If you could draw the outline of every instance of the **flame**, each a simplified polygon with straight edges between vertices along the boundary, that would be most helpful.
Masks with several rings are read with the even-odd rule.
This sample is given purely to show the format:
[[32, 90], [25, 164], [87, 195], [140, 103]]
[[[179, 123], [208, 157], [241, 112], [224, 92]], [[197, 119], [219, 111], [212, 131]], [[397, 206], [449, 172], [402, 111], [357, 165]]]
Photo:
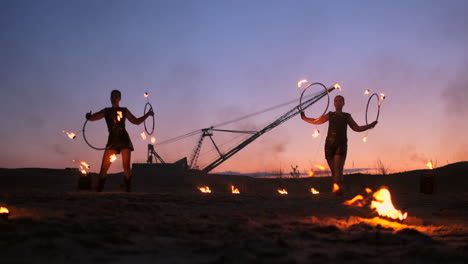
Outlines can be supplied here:
[[207, 186], [203, 187], [198, 187], [199, 190], [203, 193], [211, 193], [211, 191], [209, 187]]
[[362, 140], [364, 143], [367, 142], [368, 137], [366, 136], [365, 135], [362, 139]]
[[386, 98], [385, 94], [383, 93], [380, 94], [380, 99], [383, 100]]
[[145, 132], [141, 132], [140, 134], [143, 140], [146, 140], [147, 138]]
[[117, 158], [116, 154], [112, 154], [109, 159], [111, 163], [115, 161]]
[[336, 89], [337, 89], [341, 91], [341, 85], [338, 83], [336, 83], [332, 86]]
[[373, 195], [373, 196], [375, 200], [371, 202], [371, 206], [370, 204], [371, 209], [376, 209], [376, 210], [380, 216], [389, 217], [389, 218], [403, 220], [407, 218], [407, 214], [405, 211], [404, 215], [400, 210], [395, 209], [392, 202], [391, 197], [389, 190], [385, 188], [381, 188], [380, 190], [376, 191]]
[[365, 188], [366, 193], [370, 194], [372, 191], [370, 188]]
[[146, 98], [149, 96], [148, 92], [145, 92], [144, 95], [145, 99]]
[[326, 167], [325, 169], [325, 166], [317, 164], [315, 165], [314, 166], [314, 167], [322, 171], [325, 171]]
[[240, 191], [232, 185], [231, 184], [231, 189], [233, 194], [240, 194]]
[[428, 161], [426, 164], [426, 165], [429, 169], [433, 169], [433, 165], [431, 161]]
[[311, 188], [310, 191], [312, 194], [319, 194], [319, 191], [318, 191], [313, 188]]
[[333, 186], [332, 192], [336, 192], [340, 190], [340, 188], [338, 184], [334, 183]]
[[156, 141], [156, 139], [153, 135], [153, 137], [151, 137], [151, 143], [153, 143], [153, 145]]
[[282, 189], [282, 190], [279, 189], [277, 190], [279, 194], [283, 195], [287, 195], [288, 193], [286, 189]]
[[9, 214], [9, 210], [5, 207], [0, 207], [0, 214]]
[[320, 132], [318, 129], [315, 129], [312, 135], [315, 139], [316, 138], [319, 136]]
[[80, 172], [84, 175], [88, 174], [87, 173], [87, 171], [80, 166]]
[[365, 198], [361, 195], [358, 195], [356, 196], [350, 200], [343, 202], [344, 205], [353, 205], [355, 202], [356, 204], [355, 205], [359, 207], [361, 207], [364, 205], [361, 203], [357, 203], [358, 201], [363, 201], [364, 199]]
[[298, 81], [298, 83], [297, 84], [299, 88], [301, 87], [303, 83], [308, 82], [308, 80], [306, 79], [305, 79]]
[[117, 121], [120, 121], [123, 117], [123, 115], [122, 111], [117, 111]]
[[80, 164], [82, 164], [84, 166], [88, 169], [90, 169], [90, 165], [88, 165], [85, 161], [81, 161]]
[[308, 176], [310, 177], [314, 176], [315, 172], [313, 170], [309, 170], [308, 172]]
[[364, 93], [366, 95], [370, 94], [370, 90], [366, 89]]
[[72, 132], [62, 131], [63, 133], [67, 134], [67, 136], [71, 139], [75, 139], [76, 138], [76, 134]]

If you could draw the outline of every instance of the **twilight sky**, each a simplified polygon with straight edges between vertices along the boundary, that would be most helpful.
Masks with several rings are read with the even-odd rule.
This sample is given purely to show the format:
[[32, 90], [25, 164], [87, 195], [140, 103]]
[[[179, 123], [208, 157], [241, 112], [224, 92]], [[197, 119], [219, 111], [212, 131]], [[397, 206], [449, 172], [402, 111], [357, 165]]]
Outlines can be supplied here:
[[[346, 98], [345, 110], [360, 124], [365, 124], [365, 110], [368, 98], [363, 94], [366, 89], [387, 94], [387, 98], [382, 104], [378, 125], [367, 133], [357, 133], [348, 128], [349, 148], [346, 168], [374, 168], [379, 158], [392, 172], [425, 168], [425, 162], [431, 159], [439, 166], [468, 159], [468, 59], [468, 1], [416, 1], [278, 1], [210, 1], [206, 0], [160, 1], [46, 1], [0, 0], [0, 85], [1, 89], [0, 108], [3, 118], [0, 133], [1, 145], [6, 149], [0, 153], [0, 166], [9, 168], [28, 167], [62, 168], [77, 166], [71, 160], [85, 160], [92, 166], [91, 171], [98, 171], [102, 154], [85, 145], [81, 132], [75, 140], [68, 139], [62, 130], [80, 132], [86, 111], [96, 112], [110, 105], [109, 96], [112, 89], [120, 89], [123, 95], [121, 106], [127, 106], [136, 117], [142, 115], [146, 99], [142, 95], [147, 91], [156, 113], [156, 138], [160, 141], [267, 108], [299, 97], [298, 81], [304, 78], [330, 86], [335, 82], [340, 82], [344, 90], [331, 92], [331, 99], [339, 93]], [[303, 122], [298, 116], [264, 135], [215, 170], [247, 172], [287, 170], [294, 164], [303, 172], [315, 164], [325, 164], [323, 146], [328, 124], [316, 126]], [[158, 153], [169, 163], [190, 155], [199, 137], [195, 136], [179, 142], [155, 147]], [[295, 104], [224, 127], [231, 129], [259, 130], [294, 106]], [[131, 162], [145, 162], [148, 141], [143, 141], [139, 134], [145, 127], [126, 124], [135, 147]], [[87, 134], [91, 142], [104, 147], [107, 135], [105, 121], [89, 123]], [[236, 136], [216, 132], [214, 137], [223, 152], [243, 138], [231, 139]], [[201, 152], [199, 163], [201, 167], [217, 156], [207, 138]], [[306, 113], [311, 116], [324, 110], [322, 102]], [[120, 158], [111, 168], [111, 172], [122, 171]], [[310, 136], [317, 127], [322, 134], [317, 138]], [[370, 114], [375, 116], [375, 104], [371, 104]], [[369, 139], [365, 144], [361, 138], [367, 134]]]

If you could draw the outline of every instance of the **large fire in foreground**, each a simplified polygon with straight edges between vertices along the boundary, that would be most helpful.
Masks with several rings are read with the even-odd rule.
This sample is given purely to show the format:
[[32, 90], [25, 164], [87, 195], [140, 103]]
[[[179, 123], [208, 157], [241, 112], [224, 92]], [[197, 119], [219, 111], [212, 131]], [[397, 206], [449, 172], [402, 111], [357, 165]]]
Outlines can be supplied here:
[[344, 202], [343, 204], [345, 205], [361, 207], [368, 206], [373, 210], [375, 210], [380, 216], [385, 217], [391, 219], [398, 220], [402, 221], [406, 219], [408, 215], [407, 212], [403, 213], [399, 210], [395, 208], [392, 202], [390, 191], [387, 188], [383, 187], [371, 195], [372, 191], [368, 188], [366, 188], [367, 194], [372, 196], [365, 197], [362, 195], [357, 195], [352, 199]]

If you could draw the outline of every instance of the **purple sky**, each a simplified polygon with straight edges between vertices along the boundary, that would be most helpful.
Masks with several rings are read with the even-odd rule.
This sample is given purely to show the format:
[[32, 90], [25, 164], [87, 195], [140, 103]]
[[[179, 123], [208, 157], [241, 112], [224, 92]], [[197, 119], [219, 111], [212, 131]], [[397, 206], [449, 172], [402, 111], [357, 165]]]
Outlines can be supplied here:
[[[123, 95], [121, 103], [139, 117], [147, 100], [142, 95], [147, 90], [156, 112], [156, 138], [160, 141], [244, 115], [297, 98], [301, 94], [296, 82], [304, 78], [329, 85], [340, 81], [344, 90], [330, 95], [342, 94], [346, 99], [345, 111], [349, 112], [359, 124], [363, 124], [367, 97], [363, 95], [364, 90], [386, 93], [387, 98], [382, 105], [378, 126], [369, 132], [367, 144], [361, 140], [366, 133], [348, 131], [349, 149], [346, 168], [374, 167], [379, 158], [392, 171], [423, 168], [426, 161], [431, 159], [439, 165], [468, 159], [468, 105], [467, 48], [468, 28], [468, 1], [204, 1], [0, 1], [0, 59], [0, 86], [2, 91], [0, 110], [3, 115], [0, 137], [6, 149], [0, 155], [0, 167], [38, 167], [59, 168], [76, 166], [71, 160], [86, 160], [97, 172], [102, 153], [91, 149], [84, 142], [81, 134], [74, 140], [68, 139], [61, 130], [80, 132], [86, 111], [97, 111], [109, 105], [110, 90], [119, 89]], [[315, 126], [305, 123], [298, 116], [263, 136], [215, 170], [248, 172], [277, 170], [281, 166], [287, 169], [297, 164], [300, 170], [308, 170], [313, 164], [324, 164], [323, 147], [327, 125]], [[168, 162], [190, 156], [198, 137], [156, 149]], [[293, 106], [254, 117], [228, 127], [234, 129], [260, 129]], [[127, 123], [135, 147], [132, 162], [144, 162], [146, 158], [146, 143], [138, 135], [144, 128]], [[104, 146], [107, 132], [103, 121], [89, 124], [88, 137], [98, 145]], [[200, 158], [201, 167], [215, 157], [207, 140]], [[229, 137], [215, 134], [215, 138], [225, 151], [232, 143]], [[315, 128], [321, 129], [322, 135], [315, 140], [311, 135]], [[121, 171], [120, 161], [111, 168], [112, 172]], [[318, 106], [307, 113], [313, 115], [321, 111]]]

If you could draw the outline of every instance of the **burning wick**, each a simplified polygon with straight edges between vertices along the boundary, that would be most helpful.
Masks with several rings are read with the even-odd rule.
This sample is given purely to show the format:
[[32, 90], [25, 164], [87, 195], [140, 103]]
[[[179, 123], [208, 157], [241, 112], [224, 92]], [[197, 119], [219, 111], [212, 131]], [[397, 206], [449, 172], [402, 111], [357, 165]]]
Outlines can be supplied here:
[[146, 140], [147, 138], [145, 132], [141, 132], [140, 134], [143, 140]]
[[117, 111], [117, 121], [120, 121], [123, 117], [122, 111]]
[[315, 174], [313, 170], [309, 170], [308, 173], [309, 178], [310, 177], [314, 176], [314, 174]]
[[364, 93], [364, 95], [366, 95], [370, 94], [370, 90], [366, 89]]
[[367, 142], [367, 138], [369, 137], [365, 136], [362, 138], [362, 140], [364, 143]]
[[203, 193], [211, 193], [211, 191], [209, 187], [207, 186], [203, 187], [198, 187], [199, 190]]
[[315, 129], [312, 135], [315, 139], [316, 138], [320, 135], [320, 131], [317, 129]]
[[151, 143], [153, 143], [153, 145], [156, 141], [156, 139], [153, 135], [153, 137], [151, 137]]
[[145, 92], [144, 95], [145, 99], [146, 98], [149, 96], [148, 92]]
[[339, 83], [335, 83], [333, 86], [334, 88], [340, 90], [341, 92], [342, 88], [341, 90], [341, 85]]
[[71, 139], [75, 139], [76, 138], [76, 134], [72, 132], [70, 132], [62, 131], [62, 132], [67, 134], [67, 136]]
[[381, 100], [384, 100], [386, 97], [384, 93], [381, 93], [380, 96]]
[[287, 195], [288, 193], [286, 189], [282, 189], [282, 190], [279, 189], [277, 190], [279, 194], [283, 195]]
[[231, 184], [231, 189], [233, 194], [240, 194], [240, 191], [232, 185]]
[[333, 186], [332, 192], [336, 192], [340, 190], [340, 188], [338, 184], [334, 183]]
[[115, 161], [117, 158], [116, 154], [112, 154], [109, 159], [111, 163]]
[[90, 165], [88, 165], [85, 161], [81, 161], [80, 164], [82, 164], [84, 166], [88, 169], [90, 169]]
[[308, 80], [306, 79], [302, 79], [304, 80], [299, 81], [297, 84], [299, 88], [301, 87], [303, 83], [308, 82]]
[[433, 165], [431, 161], [428, 161], [426, 164], [427, 167], [432, 170], [433, 169]]
[[318, 191], [313, 188], [311, 188], [310, 191], [312, 194], [319, 194], [319, 191]]

